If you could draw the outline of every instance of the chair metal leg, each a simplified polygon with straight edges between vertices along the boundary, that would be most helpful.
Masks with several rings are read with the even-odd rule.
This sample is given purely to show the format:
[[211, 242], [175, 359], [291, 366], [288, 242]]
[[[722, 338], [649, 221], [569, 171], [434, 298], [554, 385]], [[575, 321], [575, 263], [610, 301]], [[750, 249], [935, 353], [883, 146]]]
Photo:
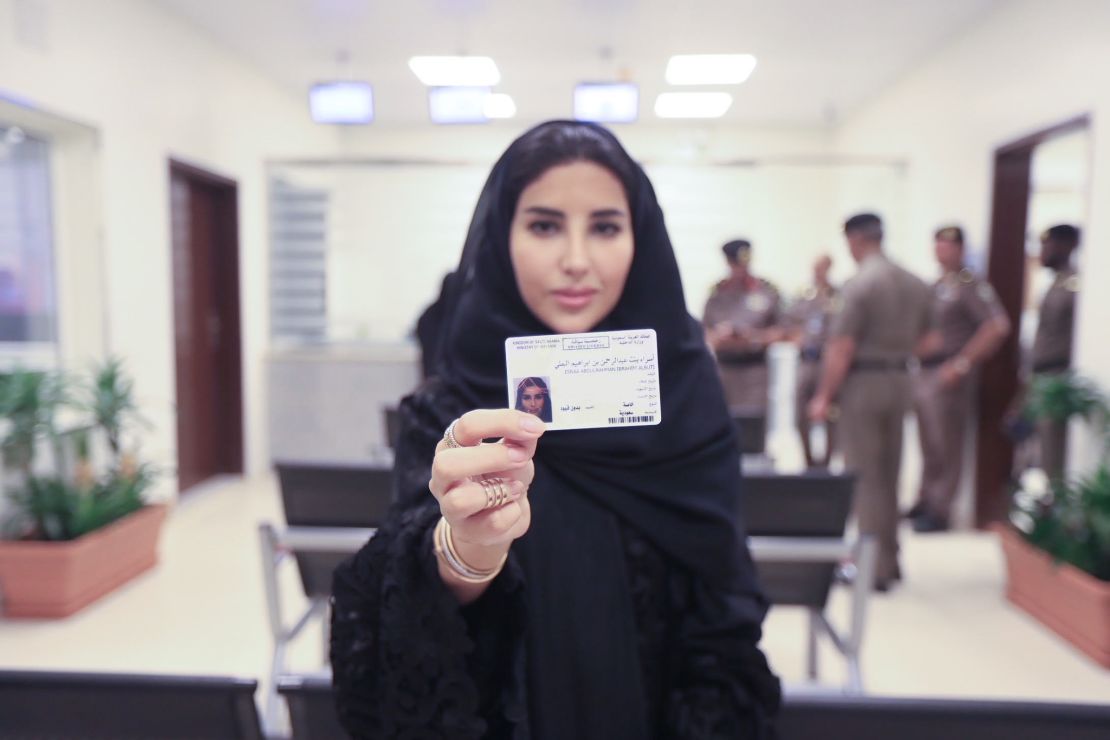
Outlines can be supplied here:
[[282, 730], [277, 682], [278, 677], [284, 673], [286, 642], [277, 571], [282, 555], [273, 526], [268, 523], [262, 523], [259, 527], [264, 587], [267, 603], [267, 616], [274, 648], [269, 681], [263, 701], [262, 723], [265, 731], [268, 735], [276, 735]]
[[862, 695], [864, 692], [861, 671], [858, 654], [852, 654], [847, 657], [848, 678], [845, 688], [846, 693], [853, 695]]
[[807, 665], [807, 674], [809, 679], [815, 682], [818, 677], [818, 632], [820, 628], [820, 612], [814, 608], [808, 608], [808, 615]]
[[322, 665], [326, 667], [330, 665], [330, 631], [331, 615], [330, 602], [324, 602], [321, 621], [322, 643], [323, 650], [322, 653]]
[[286, 732], [285, 719], [282, 715], [283, 706], [280, 701], [280, 696], [277, 690], [278, 678], [286, 672], [284, 668], [286, 647], [283, 641], [275, 644], [274, 653], [271, 665], [270, 678], [264, 699], [262, 722], [264, 731], [268, 737], [282, 736]]
[[851, 628], [844, 643], [849, 675], [846, 690], [854, 694], [863, 694], [863, 684], [860, 657], [869, 601], [874, 582], [874, 577], [877, 564], [877, 542], [872, 535], [860, 535], [856, 545], [857, 576], [853, 587]]

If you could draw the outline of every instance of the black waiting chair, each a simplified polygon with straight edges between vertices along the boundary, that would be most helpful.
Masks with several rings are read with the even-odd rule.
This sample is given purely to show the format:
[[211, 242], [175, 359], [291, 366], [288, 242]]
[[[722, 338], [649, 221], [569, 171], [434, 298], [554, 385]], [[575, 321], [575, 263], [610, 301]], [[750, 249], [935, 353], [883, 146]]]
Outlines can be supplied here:
[[[275, 646], [270, 681], [264, 703], [264, 724], [269, 732], [279, 725], [275, 680], [285, 671], [285, 658], [288, 646], [314, 619], [320, 618], [324, 629], [325, 655], [329, 638], [326, 615], [334, 571], [338, 564], [368, 540], [385, 517], [392, 502], [392, 471], [385, 467], [331, 466], [282, 462], [276, 465], [287, 527], [280, 529], [269, 523], [260, 524], [263, 570], [267, 600], [269, 623]], [[283, 614], [278, 568], [290, 554], [295, 559], [309, 606], [290, 628]]]
[[395, 406], [388, 406], [383, 409], [384, 427], [388, 447], [392, 450], [396, 450], [397, 443], [400, 436], [401, 423], [399, 409]]
[[339, 740], [349, 737], [339, 723], [330, 679], [315, 676], [285, 675], [279, 678], [276, 689], [286, 702], [289, 713], [292, 740]]
[[[896, 738], [902, 740], [1103, 740], [1110, 736], [1110, 706], [1012, 701], [987, 701], [788, 695], [776, 722], [779, 740], [867, 740], [871, 738]], [[347, 737], [338, 722], [330, 680], [317, 677], [283, 676], [279, 684], [279, 691], [288, 703], [292, 722], [292, 740], [333, 740]]]
[[742, 407], [732, 407], [730, 413], [736, 433], [740, 454], [746, 456], [761, 456], [765, 454], [766, 430], [767, 422], [766, 415], [754, 409], [749, 409]]
[[[801, 475], [762, 474], [744, 476], [738, 512], [750, 538], [749, 544], [764, 591], [773, 605], [802, 607], [808, 611], [807, 675], [812, 682], [818, 679], [817, 646], [819, 635], [827, 637], [848, 662], [848, 676], [845, 692], [862, 693], [863, 688], [859, 660], [865, 624], [866, 610], [873, 580], [876, 554], [874, 541], [866, 536], [848, 540], [845, 533], [856, 481], [852, 476], [815, 472]], [[853, 589], [850, 628], [846, 631], [836, 631], [825, 612], [837, 567], [844, 561], [853, 561], [858, 569]]]
[[1104, 740], [1110, 736], [1110, 705], [1093, 705], [1016, 701], [991, 701], [854, 697], [788, 697], [777, 725], [780, 740], [840, 740], [872, 738], [896, 738], [902, 740]]
[[0, 670], [0, 740], [229, 740], [260, 740], [264, 737], [254, 699], [257, 681], [233, 678], [214, 677]]

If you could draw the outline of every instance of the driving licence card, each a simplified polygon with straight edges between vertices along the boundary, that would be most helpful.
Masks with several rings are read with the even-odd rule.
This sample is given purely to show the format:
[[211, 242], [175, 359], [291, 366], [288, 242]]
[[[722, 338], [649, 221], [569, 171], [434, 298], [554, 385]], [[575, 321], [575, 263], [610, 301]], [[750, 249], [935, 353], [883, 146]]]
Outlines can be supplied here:
[[655, 425], [661, 423], [661, 406], [656, 333], [653, 329], [518, 337], [505, 340], [509, 407], [537, 415], [553, 430]]

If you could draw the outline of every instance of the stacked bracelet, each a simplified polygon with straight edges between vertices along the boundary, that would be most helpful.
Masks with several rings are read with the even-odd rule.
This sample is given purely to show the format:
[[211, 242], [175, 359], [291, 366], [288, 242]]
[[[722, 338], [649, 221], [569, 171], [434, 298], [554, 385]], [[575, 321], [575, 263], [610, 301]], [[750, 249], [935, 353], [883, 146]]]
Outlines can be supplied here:
[[507, 559], [507, 552], [495, 568], [488, 570], [478, 570], [465, 563], [455, 550], [452, 538], [450, 525], [445, 518], [441, 517], [433, 533], [433, 541], [436, 554], [441, 557], [453, 574], [459, 579], [465, 582], [477, 584], [486, 583], [494, 579], [501, 571]]

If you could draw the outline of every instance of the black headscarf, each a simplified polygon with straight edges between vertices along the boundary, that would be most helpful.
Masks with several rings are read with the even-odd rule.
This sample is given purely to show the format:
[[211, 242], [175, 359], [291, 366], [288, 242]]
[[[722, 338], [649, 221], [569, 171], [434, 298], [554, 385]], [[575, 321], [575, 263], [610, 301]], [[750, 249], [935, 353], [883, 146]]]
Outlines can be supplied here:
[[739, 469], [738, 453], [721, 386], [699, 324], [687, 312], [678, 268], [659, 204], [645, 172], [629, 158], [613, 135], [597, 125], [559, 121], [543, 124], [519, 138], [495, 165], [481, 196], [468, 234], [453, 295], [448, 300], [450, 317], [438, 373], [463, 408], [498, 408], [506, 405], [504, 340], [509, 337], [553, 333], [526, 308], [517, 286], [509, 254], [509, 229], [521, 183], [510, 184], [515, 160], [540, 137], [557, 146], [568, 137], [601, 137], [624, 161], [619, 176], [628, 197], [634, 233], [634, 257], [623, 293], [613, 311], [594, 330], [654, 329], [657, 333], [663, 422], [656, 426], [548, 432], [539, 442], [531, 491], [532, 529], [512, 547], [525, 572], [528, 604], [528, 670], [533, 728], [542, 728], [542, 737], [602, 737], [621, 728], [627, 733], [629, 713], [645, 715], [620, 529], [631, 528], [712, 593], [688, 638], [714, 650], [728, 650], [729, 634], [757, 638], [766, 607], [755, 582], [753, 567], [736, 521]]

